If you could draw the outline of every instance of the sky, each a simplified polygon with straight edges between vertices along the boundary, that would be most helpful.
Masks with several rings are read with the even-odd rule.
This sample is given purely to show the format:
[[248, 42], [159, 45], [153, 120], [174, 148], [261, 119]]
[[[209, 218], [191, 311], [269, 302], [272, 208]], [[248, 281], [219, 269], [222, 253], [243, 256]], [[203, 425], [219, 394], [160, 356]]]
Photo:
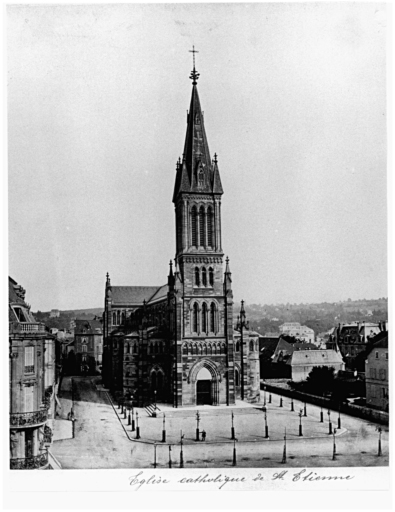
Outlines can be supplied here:
[[378, 3], [258, 3], [250, 4], [193, 4], [7, 5], [8, 260], [9, 274], [26, 289], [26, 298], [34, 311], [103, 307], [106, 271], [113, 285], [161, 285], [167, 282], [169, 260], [175, 257], [175, 221], [172, 200], [176, 163], [183, 150], [191, 91], [192, 45], [196, 47], [196, 67], [200, 75], [198, 88], [211, 155], [216, 153], [224, 192], [222, 199], [222, 247], [230, 260], [235, 300], [258, 304], [315, 302], [387, 297], [387, 176], [386, 5]]

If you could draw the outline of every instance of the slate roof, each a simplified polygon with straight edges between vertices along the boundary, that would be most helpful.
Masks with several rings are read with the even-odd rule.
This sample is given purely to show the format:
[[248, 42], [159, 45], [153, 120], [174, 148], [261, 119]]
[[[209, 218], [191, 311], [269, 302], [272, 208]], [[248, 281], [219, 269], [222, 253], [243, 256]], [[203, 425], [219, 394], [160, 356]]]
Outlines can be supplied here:
[[377, 348], [383, 348], [388, 349], [388, 331], [382, 331], [376, 335], [371, 341], [371, 343], [367, 348], [366, 352], [366, 356], [370, 354], [372, 350], [373, 350]]
[[[75, 330], [75, 334], [81, 334], [81, 331], [83, 328], [88, 330], [88, 333], [95, 334], [101, 334], [102, 332], [103, 325], [102, 324], [99, 320], [94, 320], [76, 319], [75, 321], [76, 325]], [[100, 332], [96, 331], [100, 329]]]
[[116, 306], [119, 305], [143, 305], [143, 301], [146, 300], [147, 303], [161, 290], [165, 287], [167, 287], [167, 285], [163, 286], [111, 286], [112, 304]]
[[313, 364], [314, 365], [320, 365], [327, 366], [332, 364], [336, 364], [343, 363], [342, 357], [340, 353], [330, 349], [328, 350], [308, 350], [294, 351], [288, 363], [293, 366], [301, 366]]

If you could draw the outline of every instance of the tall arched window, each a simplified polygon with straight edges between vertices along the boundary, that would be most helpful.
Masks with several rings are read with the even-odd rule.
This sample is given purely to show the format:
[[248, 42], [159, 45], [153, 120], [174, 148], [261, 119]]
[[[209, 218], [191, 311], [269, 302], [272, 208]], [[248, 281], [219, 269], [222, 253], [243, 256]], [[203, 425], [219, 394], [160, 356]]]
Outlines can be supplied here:
[[203, 354], [203, 350], [201, 345], [199, 345], [198, 350], [199, 355], [202, 355]]
[[133, 353], [137, 353], [137, 343], [134, 343], [133, 348]]
[[193, 332], [198, 332], [198, 305], [196, 302], [193, 307]]
[[156, 390], [157, 386], [157, 375], [156, 371], [153, 371], [151, 375], [151, 386], [153, 390]]
[[226, 345], [223, 343], [221, 346], [221, 350], [222, 354], [226, 354]]
[[130, 347], [129, 342], [126, 346], [126, 353], [129, 354], [130, 352]]
[[259, 342], [260, 341], [256, 340], [255, 345], [255, 350], [258, 351], [259, 349]]
[[203, 354], [206, 355], [207, 355], [207, 347], [208, 346], [204, 345], [203, 350]]
[[216, 355], [216, 346], [217, 345], [213, 344], [212, 349], [212, 355]]
[[210, 267], [209, 270], [209, 285], [212, 286], [214, 285], [214, 272], [212, 267]]
[[114, 312], [112, 316], [112, 321], [113, 325], [116, 325], [117, 321], [116, 323], [116, 312]]
[[208, 347], [208, 355], [212, 355], [212, 348], [211, 343]]
[[249, 350], [250, 352], [254, 351], [254, 345], [252, 340], [250, 340], [249, 346]]
[[117, 311], [117, 325], [120, 325], [120, 311]]
[[125, 322], [125, 312], [122, 312], [121, 317], [121, 323], [124, 324]]
[[202, 282], [203, 286], [207, 286], [207, 272], [205, 267], [203, 267], [202, 270]]
[[213, 303], [211, 303], [210, 310], [210, 332], [215, 332], [215, 304]]
[[236, 368], [234, 372], [235, 382], [235, 386], [239, 386], [239, 372]]
[[213, 247], [214, 246], [213, 241], [213, 220], [212, 209], [210, 206], [207, 211], [207, 243], [209, 247]]
[[200, 286], [200, 271], [198, 267], [196, 267], [195, 270], [195, 284], [196, 286]]
[[197, 210], [195, 206], [193, 206], [191, 210], [191, 224], [192, 242], [192, 246], [193, 246], [197, 247], [198, 243], [197, 242]]
[[203, 206], [202, 206], [199, 211], [199, 217], [200, 237], [200, 246], [205, 246], [205, 212]]
[[202, 308], [202, 332], [206, 333], [207, 331], [207, 304], [205, 303], [203, 303]]

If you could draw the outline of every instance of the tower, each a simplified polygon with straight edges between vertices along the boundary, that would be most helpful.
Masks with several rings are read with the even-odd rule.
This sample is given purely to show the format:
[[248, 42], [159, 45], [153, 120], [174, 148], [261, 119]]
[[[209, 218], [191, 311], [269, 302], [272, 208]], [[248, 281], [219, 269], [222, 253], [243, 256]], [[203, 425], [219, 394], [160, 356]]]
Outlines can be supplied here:
[[233, 301], [229, 265], [227, 264], [224, 278], [222, 241], [221, 237], [221, 199], [223, 192], [216, 155], [211, 159], [197, 86], [198, 75], [194, 65], [191, 75], [192, 87], [190, 106], [187, 116], [187, 125], [183, 156], [177, 163], [173, 202], [175, 206], [176, 240], [176, 273], [172, 277], [174, 284], [169, 291], [169, 299], [174, 313], [174, 390], [174, 401], [176, 406], [197, 403], [234, 403], [235, 396], [234, 385], [232, 309]]

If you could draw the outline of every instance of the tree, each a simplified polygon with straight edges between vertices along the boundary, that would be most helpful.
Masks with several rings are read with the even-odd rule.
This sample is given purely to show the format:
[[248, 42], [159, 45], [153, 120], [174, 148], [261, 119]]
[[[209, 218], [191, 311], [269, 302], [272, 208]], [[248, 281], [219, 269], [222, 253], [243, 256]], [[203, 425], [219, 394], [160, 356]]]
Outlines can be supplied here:
[[334, 371], [335, 371], [333, 367], [319, 366], [312, 369], [307, 377], [306, 382], [306, 388], [313, 394], [323, 395], [332, 391], [335, 377]]

